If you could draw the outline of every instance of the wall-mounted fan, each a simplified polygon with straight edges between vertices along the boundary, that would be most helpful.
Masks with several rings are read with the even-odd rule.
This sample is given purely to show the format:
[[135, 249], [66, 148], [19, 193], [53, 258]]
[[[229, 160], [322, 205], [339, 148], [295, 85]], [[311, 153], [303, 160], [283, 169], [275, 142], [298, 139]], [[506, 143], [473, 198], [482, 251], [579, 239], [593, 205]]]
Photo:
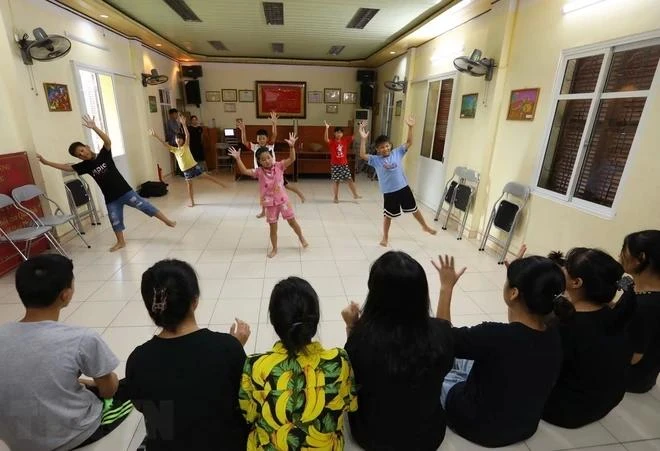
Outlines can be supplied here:
[[157, 69], [152, 69], [150, 74], [142, 74], [142, 83], [144, 87], [151, 85], [158, 85], [164, 83], [168, 81], [168, 77], [165, 75], [159, 75]]
[[395, 75], [391, 81], [385, 81], [384, 84], [387, 89], [398, 92], [402, 91], [405, 95], [407, 88], [407, 81], [405, 80], [399, 80], [399, 77]]
[[33, 60], [42, 61], [49, 61], [66, 55], [71, 50], [71, 41], [64, 36], [56, 35], [49, 35], [41, 28], [34, 28], [33, 33], [35, 40], [30, 40], [29, 34], [25, 34], [18, 42], [24, 64], [29, 65], [33, 65]]
[[485, 76], [485, 80], [489, 81], [492, 79], [493, 71], [496, 66], [494, 59], [490, 58], [482, 58], [482, 53], [479, 49], [475, 49], [469, 57], [463, 56], [454, 59], [453, 63], [456, 69], [462, 72], [476, 77]]

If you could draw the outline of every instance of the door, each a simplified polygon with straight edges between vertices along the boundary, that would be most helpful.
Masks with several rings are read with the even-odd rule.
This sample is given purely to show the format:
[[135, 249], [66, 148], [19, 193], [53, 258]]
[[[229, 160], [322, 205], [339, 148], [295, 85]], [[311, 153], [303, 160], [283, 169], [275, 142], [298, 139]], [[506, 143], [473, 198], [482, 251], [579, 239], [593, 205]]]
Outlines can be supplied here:
[[436, 209], [439, 204], [445, 184], [445, 173], [444, 160], [448, 149], [447, 145], [454, 90], [454, 77], [447, 78], [421, 83], [415, 87], [416, 94], [420, 99], [418, 109], [424, 108], [423, 115], [418, 117], [423, 118], [422, 140], [418, 170], [417, 189], [419, 200], [430, 208]]

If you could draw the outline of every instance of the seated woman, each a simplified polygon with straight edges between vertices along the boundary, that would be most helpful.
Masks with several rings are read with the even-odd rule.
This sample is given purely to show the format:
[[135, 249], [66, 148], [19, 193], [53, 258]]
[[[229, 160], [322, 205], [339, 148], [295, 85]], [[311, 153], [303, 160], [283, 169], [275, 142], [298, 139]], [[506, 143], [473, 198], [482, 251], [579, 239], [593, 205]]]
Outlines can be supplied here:
[[219, 333], [198, 326], [195, 317], [200, 291], [195, 271], [189, 264], [178, 260], [163, 260], [148, 269], [142, 276], [141, 293], [148, 312], [155, 324], [162, 328], [161, 332], [132, 352], [126, 364], [126, 377], [133, 402], [144, 415], [147, 432], [146, 446], [149, 451], [174, 450], [246, 450], [247, 426], [239, 411], [237, 398], [242, 370], [246, 357], [243, 347], [250, 334], [249, 325], [239, 320], [231, 329], [231, 334]]
[[316, 334], [320, 316], [318, 296], [309, 283], [297, 277], [290, 277], [276, 284], [271, 294], [269, 306], [270, 321], [280, 339], [269, 352], [248, 357], [244, 367], [239, 396], [239, 405], [250, 427], [247, 450], [323, 449], [342, 450], [344, 445], [343, 430], [343, 413], [357, 408], [352, 370], [345, 351], [337, 348], [325, 349], [317, 342], [311, 341]]
[[453, 346], [451, 340], [451, 324], [447, 321], [430, 317], [430, 305], [428, 285], [425, 271], [419, 263], [403, 252], [390, 251], [382, 255], [371, 267], [368, 283], [369, 290], [362, 314], [354, 302], [342, 312], [347, 328], [348, 339], [345, 347], [354, 368], [360, 406], [359, 411], [349, 414], [352, 435], [360, 446], [367, 450], [437, 450], [445, 436], [445, 413], [439, 401], [444, 377], [453, 365]]
[[632, 275], [634, 282], [634, 288], [624, 294], [617, 304], [617, 309], [621, 308], [632, 316], [627, 329], [633, 348], [633, 354], [627, 377], [627, 392], [644, 393], [652, 389], [656, 384], [660, 370], [660, 230], [648, 230], [630, 234], [624, 240], [621, 256], [621, 262], [626, 273]]
[[[552, 260], [542, 257], [520, 258], [508, 265], [503, 297], [508, 309], [508, 323], [487, 322], [473, 327], [452, 328], [456, 358], [454, 368], [445, 379], [441, 400], [446, 410], [448, 425], [461, 436], [482, 446], [491, 447], [507, 446], [527, 439], [535, 433], [546, 401], [559, 375], [562, 356], [560, 335], [556, 327], [547, 326], [547, 317], [553, 312], [561, 319], [568, 317], [574, 310], [569, 301], [561, 295], [565, 289], [565, 278], [560, 268]], [[452, 291], [465, 269], [456, 273], [453, 259], [446, 256], [438, 263], [434, 263], [440, 274], [441, 287], [437, 316], [449, 321]]]
[[609, 305], [616, 295], [623, 272], [622, 266], [608, 254], [597, 249], [574, 248], [563, 259], [560, 253], [551, 254], [551, 258], [562, 267], [566, 276], [566, 295], [576, 309], [576, 315], [560, 326], [563, 350], [563, 360], [560, 376], [545, 406], [543, 419], [552, 424], [567, 428], [578, 428], [604, 418], [621, 400], [625, 393], [626, 372], [633, 353], [624, 333], [625, 323]]

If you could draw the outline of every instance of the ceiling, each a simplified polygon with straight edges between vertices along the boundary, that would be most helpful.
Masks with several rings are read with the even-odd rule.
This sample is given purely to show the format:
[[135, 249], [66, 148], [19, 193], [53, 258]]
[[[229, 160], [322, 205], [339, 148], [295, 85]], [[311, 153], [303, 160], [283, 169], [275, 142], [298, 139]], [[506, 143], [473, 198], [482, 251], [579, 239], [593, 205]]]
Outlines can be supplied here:
[[[261, 0], [182, 0], [202, 22], [185, 21], [163, 0], [54, 0], [65, 6], [127, 36], [136, 37], [146, 44], [179, 61], [218, 61], [287, 63], [357, 66], [377, 66], [406, 51], [409, 46], [419, 45], [429, 39], [429, 30], [445, 11], [461, 10], [460, 22], [481, 13], [484, 5], [490, 6], [489, 0], [270, 0], [284, 4], [284, 25], [268, 25]], [[359, 8], [374, 8], [379, 10], [363, 29], [350, 29], [347, 25]], [[346, 46], [339, 55], [328, 54], [331, 46]], [[228, 50], [216, 50], [208, 41], [221, 41]], [[272, 43], [284, 43], [284, 51], [276, 54], [271, 47]], [[482, 8], [475, 8], [475, 4], [481, 4]]]

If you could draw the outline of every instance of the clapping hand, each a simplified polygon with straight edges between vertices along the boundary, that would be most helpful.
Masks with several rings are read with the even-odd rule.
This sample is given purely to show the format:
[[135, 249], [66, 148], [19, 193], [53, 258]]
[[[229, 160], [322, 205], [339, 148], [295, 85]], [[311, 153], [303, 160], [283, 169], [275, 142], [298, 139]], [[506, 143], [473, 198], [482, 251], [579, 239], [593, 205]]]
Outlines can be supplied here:
[[288, 143], [291, 148], [295, 147], [295, 144], [298, 139], [298, 138], [295, 133], [291, 132], [290, 134], [289, 132], [289, 139], [284, 139], [286, 140], [284, 141]]
[[360, 309], [359, 305], [355, 302], [351, 302], [348, 306], [343, 309], [341, 313], [342, 317], [348, 328], [352, 328], [359, 319], [360, 315]]
[[230, 147], [227, 151], [230, 156], [237, 160], [240, 158], [240, 150], [239, 150], [234, 147]]
[[234, 336], [244, 347], [247, 342], [251, 333], [249, 324], [237, 318], [236, 317], [235, 322], [230, 329], [230, 335]]
[[86, 127], [92, 129], [96, 127], [95, 121], [95, 117], [87, 114], [82, 117], [82, 124]]
[[467, 268], [463, 267], [460, 271], [456, 272], [454, 258], [455, 257], [446, 255], [444, 257], [440, 254], [438, 262], [432, 260], [432, 263], [438, 272], [440, 279], [441, 287], [453, 288], [457, 283], [460, 278], [465, 272]]

